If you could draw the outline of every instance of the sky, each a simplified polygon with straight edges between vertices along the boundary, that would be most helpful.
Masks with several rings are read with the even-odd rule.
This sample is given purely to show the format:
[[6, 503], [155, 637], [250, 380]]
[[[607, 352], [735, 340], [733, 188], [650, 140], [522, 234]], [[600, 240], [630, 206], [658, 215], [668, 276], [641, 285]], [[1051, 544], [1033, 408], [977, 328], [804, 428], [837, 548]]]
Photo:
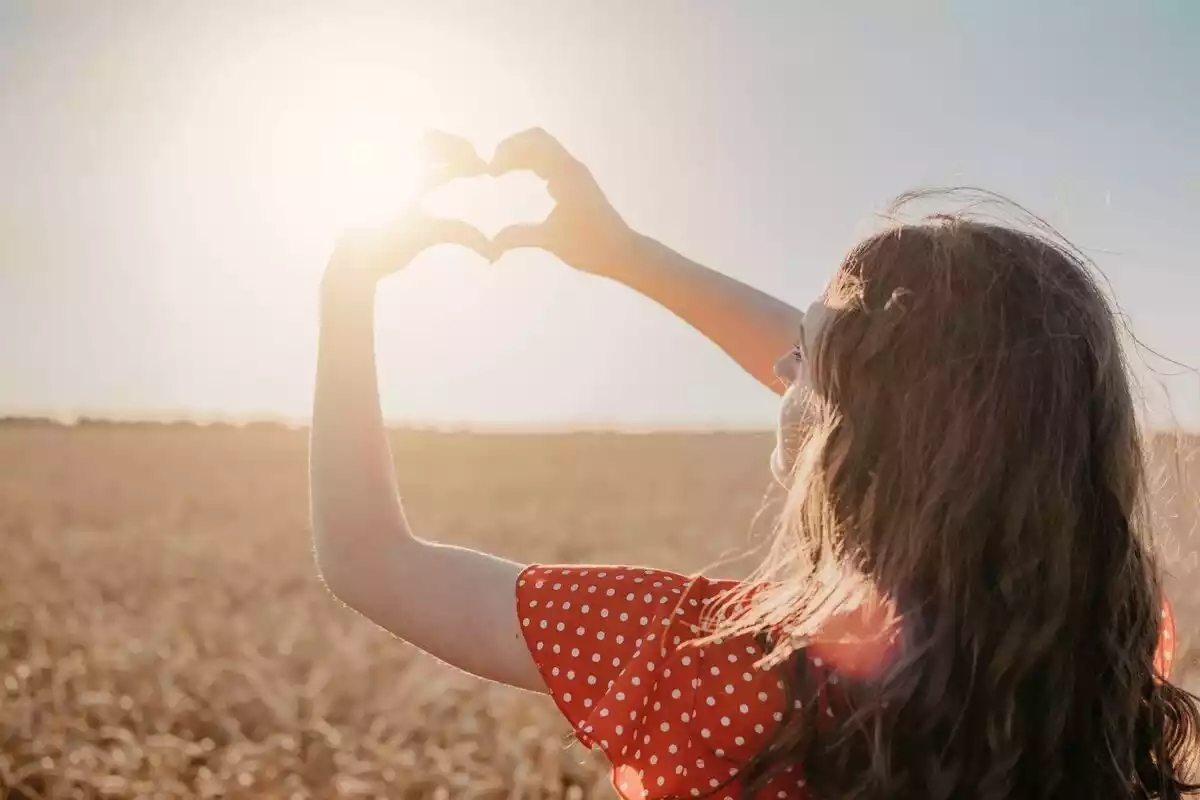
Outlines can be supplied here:
[[[875, 229], [890, 198], [917, 186], [971, 184], [1002, 192], [1044, 217], [1097, 262], [1140, 340], [1163, 355], [1200, 367], [1200, 278], [1194, 241], [1200, 215], [1200, 6], [1190, 2], [1037, 2], [726, 2], [698, 0], [530, 2], [80, 2], [0, 0], [0, 413], [305, 420], [312, 408], [319, 278], [342, 224], [399, 207], [414, 184], [414, 145], [422, 130], [438, 126], [470, 138], [485, 157], [508, 134], [539, 124], [589, 166], [617, 209], [634, 228], [711, 267], [807, 308], [852, 244]], [[432, 249], [381, 288], [376, 332], [384, 414], [398, 423], [444, 425], [769, 427], [778, 401], [687, 325], [623, 286], [574, 272], [546, 253], [524, 249], [491, 266], [464, 250]], [[551, 205], [540, 183], [526, 174], [451, 186], [428, 205], [490, 229], [543, 217]], [[1200, 429], [1200, 381], [1194, 373], [1160, 380], [1133, 358], [1153, 397], [1164, 382], [1179, 423]]]

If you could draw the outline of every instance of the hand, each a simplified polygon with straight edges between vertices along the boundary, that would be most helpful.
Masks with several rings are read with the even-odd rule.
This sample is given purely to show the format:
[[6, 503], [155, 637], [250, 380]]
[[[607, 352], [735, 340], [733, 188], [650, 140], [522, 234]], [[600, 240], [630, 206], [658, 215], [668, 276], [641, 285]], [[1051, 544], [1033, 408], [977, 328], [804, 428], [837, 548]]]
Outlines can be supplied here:
[[465, 139], [439, 130], [431, 130], [424, 135], [421, 145], [427, 162], [434, 166], [424, 180], [423, 191], [429, 192], [455, 179], [473, 177], [487, 174], [488, 165], [478, 154], [472, 144]]
[[465, 222], [429, 216], [415, 207], [383, 226], [349, 229], [339, 235], [325, 273], [325, 285], [372, 287], [382, 278], [406, 266], [419, 254], [430, 247], [441, 244], [456, 244], [473, 250], [487, 259], [491, 253], [489, 240], [477, 229]]
[[491, 247], [494, 261], [509, 250], [526, 247], [535, 247], [547, 250], [569, 265], [586, 273], [610, 276], [625, 260], [625, 254], [637, 237], [610, 204], [588, 169], [571, 155], [557, 140], [539, 127], [513, 135], [499, 145], [487, 170], [493, 176], [520, 170], [531, 171], [547, 182], [547, 190], [557, 205], [543, 223], [511, 225], [492, 238]]

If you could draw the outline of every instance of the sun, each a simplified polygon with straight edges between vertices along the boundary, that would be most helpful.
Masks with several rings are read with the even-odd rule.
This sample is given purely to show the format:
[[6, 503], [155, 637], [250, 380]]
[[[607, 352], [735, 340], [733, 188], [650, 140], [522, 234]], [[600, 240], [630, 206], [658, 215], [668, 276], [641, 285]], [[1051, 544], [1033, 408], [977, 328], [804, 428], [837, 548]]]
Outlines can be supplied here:
[[364, 80], [362, 75], [344, 76], [326, 73], [323, 80], [309, 83], [304, 93], [274, 106], [264, 156], [272, 165], [273, 191], [277, 205], [288, 209], [294, 222], [325, 233], [352, 227], [376, 226], [394, 218], [417, 200], [427, 167], [419, 142], [424, 129], [409, 103], [380, 101], [394, 95], [376, 81]]
[[302, 179], [308, 187], [313, 224], [340, 230], [345, 228], [381, 225], [394, 218], [417, 199], [425, 168], [415, 135], [410, 132], [398, 131], [383, 118], [372, 119], [362, 114], [342, 116], [308, 131], [305, 158], [299, 159]]

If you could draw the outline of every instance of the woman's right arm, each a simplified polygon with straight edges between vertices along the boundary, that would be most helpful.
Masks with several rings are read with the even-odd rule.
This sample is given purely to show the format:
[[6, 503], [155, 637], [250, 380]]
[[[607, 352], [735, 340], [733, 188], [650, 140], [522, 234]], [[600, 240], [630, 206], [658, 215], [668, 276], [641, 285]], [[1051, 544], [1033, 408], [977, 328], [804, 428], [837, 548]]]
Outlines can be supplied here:
[[489, 168], [492, 174], [528, 169], [544, 179], [557, 206], [543, 223], [511, 226], [492, 239], [493, 259], [509, 250], [524, 247], [544, 248], [578, 270], [619, 281], [662, 305], [710, 339], [762, 384], [782, 395], [786, 388], [773, 374], [773, 365], [780, 355], [793, 348], [800, 332], [803, 311], [723, 274], [696, 263], [651, 238], [637, 234], [617, 214], [586, 167], [570, 155], [559, 142], [539, 128], [514, 135], [499, 146]]

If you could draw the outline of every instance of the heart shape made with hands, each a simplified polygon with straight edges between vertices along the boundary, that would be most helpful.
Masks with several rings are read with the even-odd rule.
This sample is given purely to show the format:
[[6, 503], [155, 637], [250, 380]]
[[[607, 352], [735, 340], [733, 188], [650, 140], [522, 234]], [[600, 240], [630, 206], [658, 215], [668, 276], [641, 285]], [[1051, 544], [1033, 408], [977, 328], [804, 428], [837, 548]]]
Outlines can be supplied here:
[[545, 182], [529, 171], [513, 171], [494, 177], [482, 171], [475, 175], [456, 177], [429, 192], [420, 203], [432, 216], [460, 220], [474, 227], [490, 240], [502, 230], [516, 224], [534, 224], [544, 222], [556, 205], [546, 189]]

